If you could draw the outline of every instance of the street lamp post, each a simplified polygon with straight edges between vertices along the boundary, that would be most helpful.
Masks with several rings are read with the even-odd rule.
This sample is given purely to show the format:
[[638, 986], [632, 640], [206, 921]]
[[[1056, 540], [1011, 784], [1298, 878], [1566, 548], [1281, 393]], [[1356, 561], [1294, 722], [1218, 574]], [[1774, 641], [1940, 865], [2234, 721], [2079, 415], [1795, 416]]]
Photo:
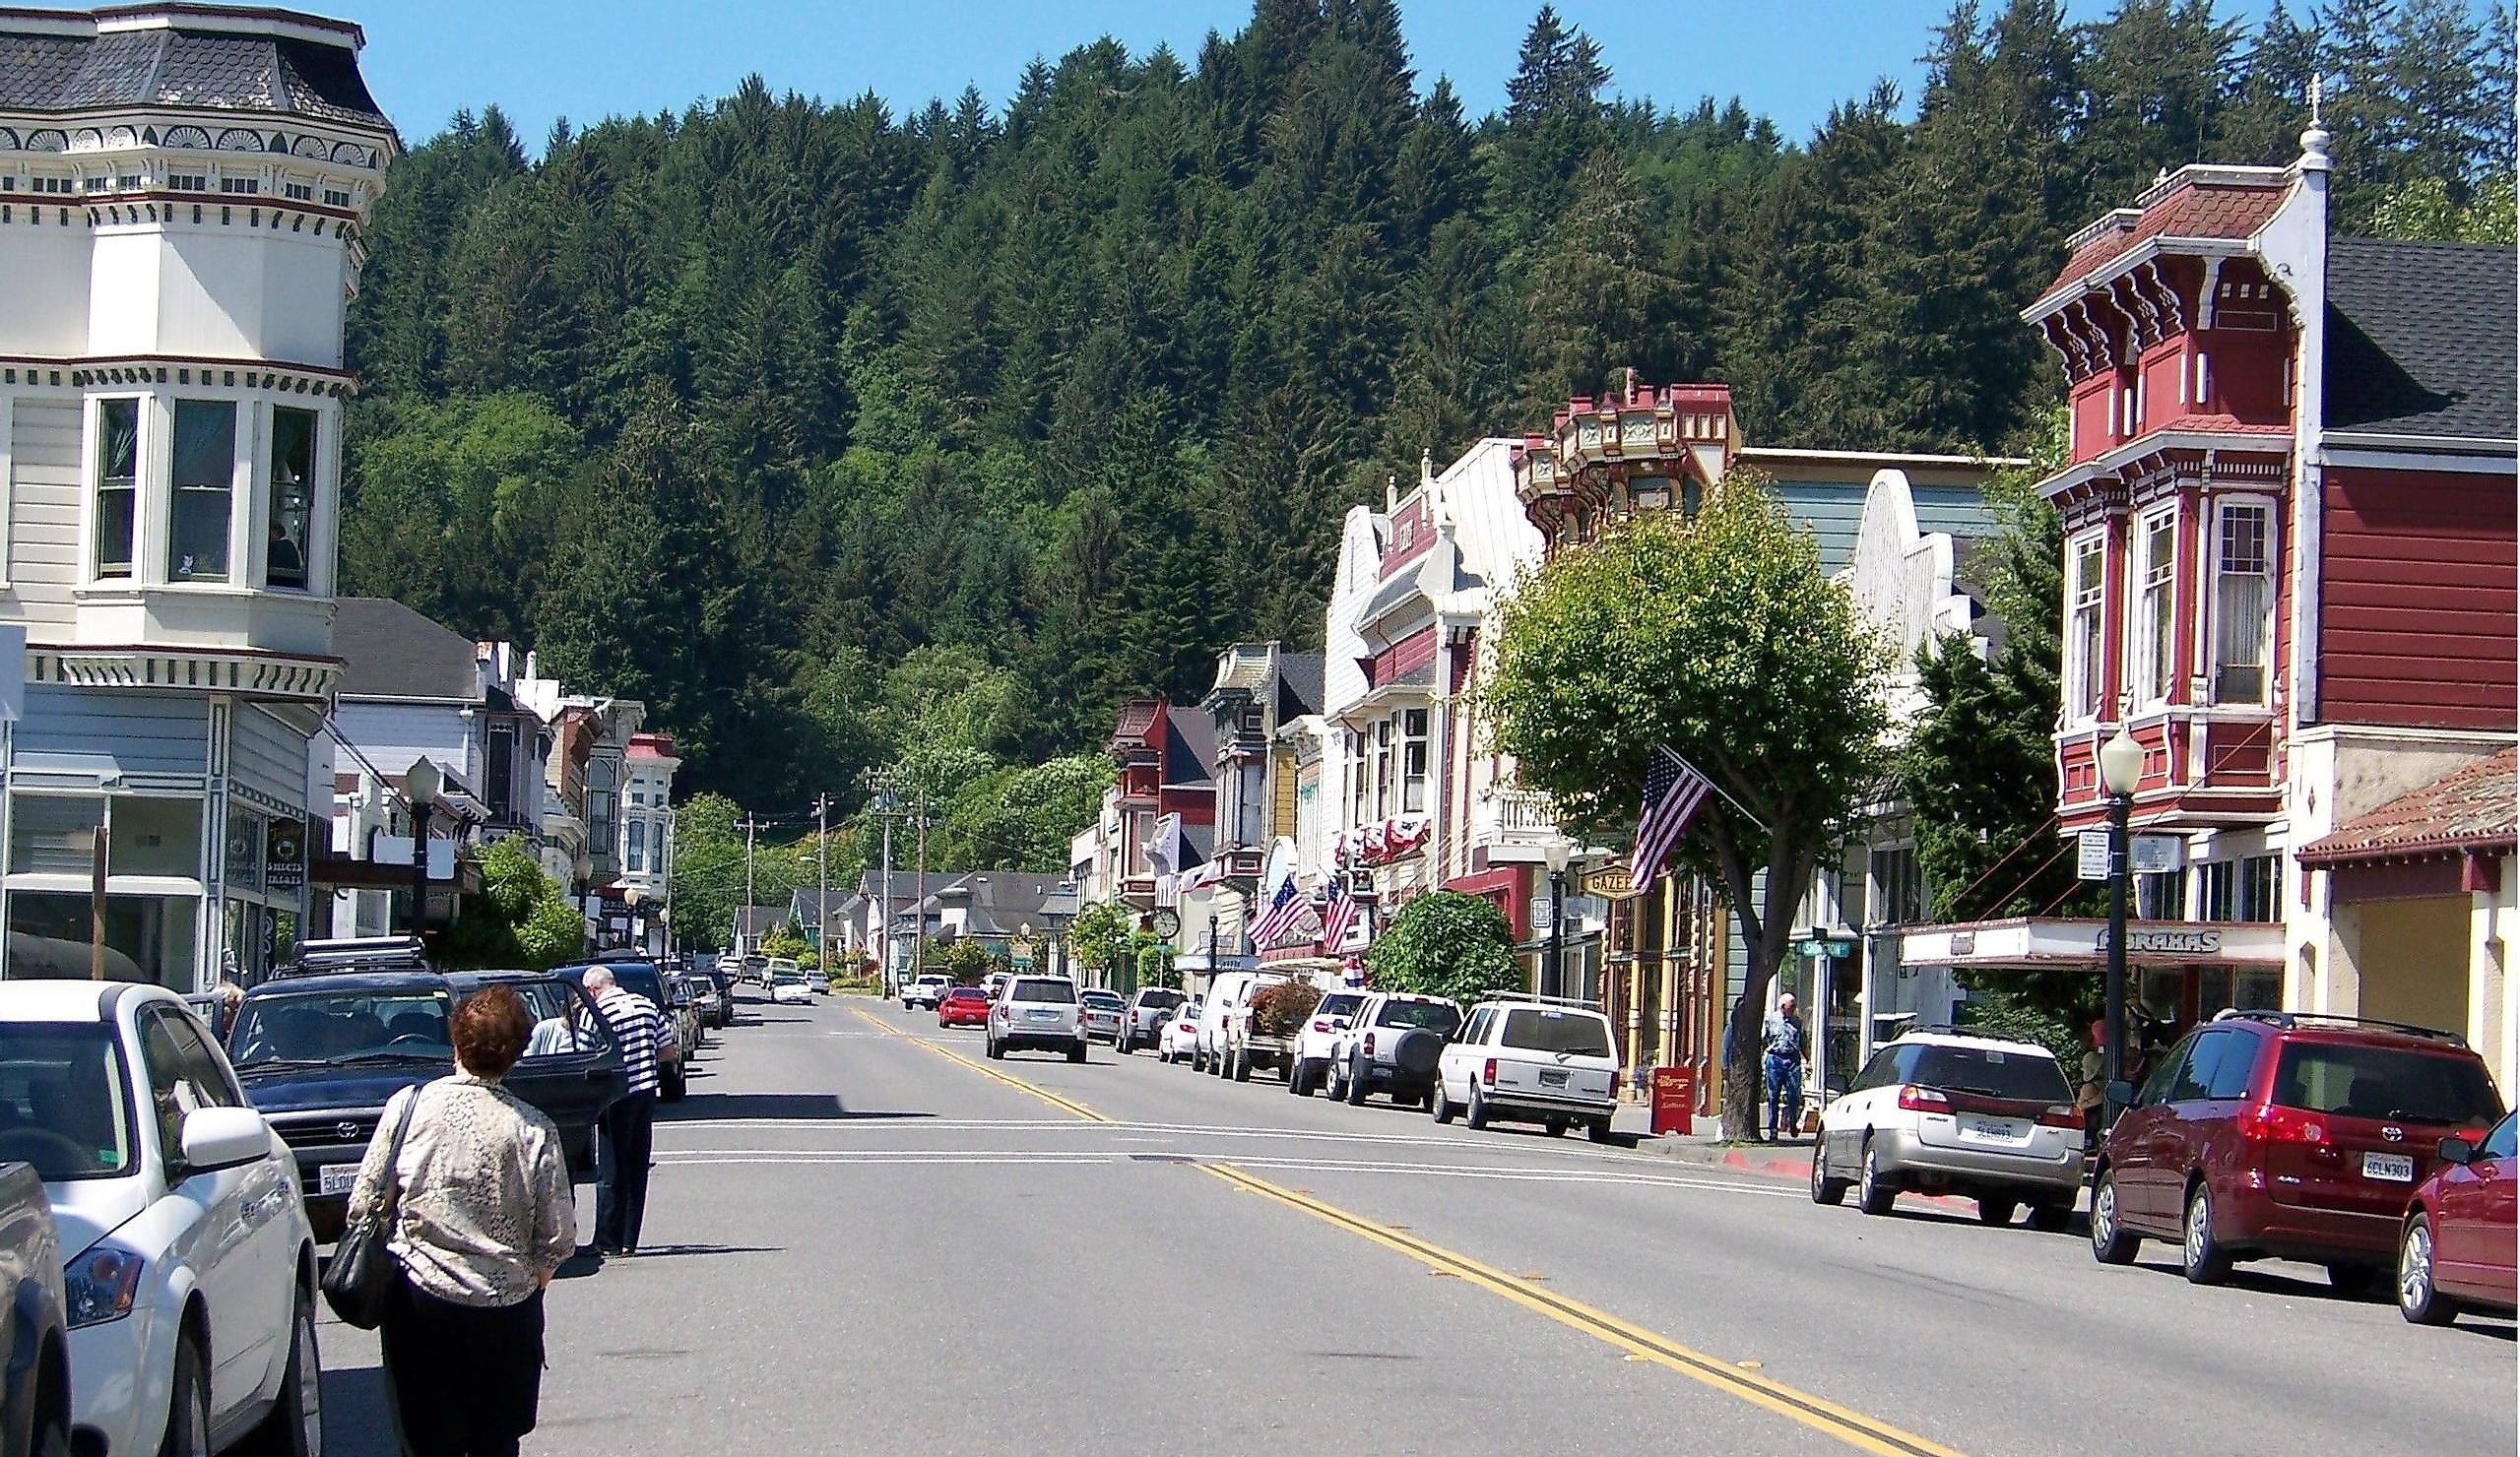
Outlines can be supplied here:
[[1550, 843], [1544, 852], [1551, 884], [1551, 915], [1548, 956], [1548, 995], [1566, 995], [1564, 962], [1566, 874], [1572, 855], [1572, 847], [1562, 839]]
[[424, 935], [428, 872], [428, 833], [430, 812], [442, 790], [442, 775], [433, 761], [423, 756], [412, 765], [405, 775], [404, 792], [410, 808], [413, 828], [413, 901], [411, 934], [417, 938]]
[[2129, 830], [2132, 796], [2140, 781], [2145, 761], [2144, 750], [2121, 724], [2116, 733], [2098, 752], [2100, 776], [2109, 801], [2108, 855], [2109, 858], [2109, 939], [2104, 981], [2104, 1089], [2107, 1117], [2112, 1120], [2121, 1108], [2117, 1096], [2125, 1076], [2127, 939], [2129, 876]]

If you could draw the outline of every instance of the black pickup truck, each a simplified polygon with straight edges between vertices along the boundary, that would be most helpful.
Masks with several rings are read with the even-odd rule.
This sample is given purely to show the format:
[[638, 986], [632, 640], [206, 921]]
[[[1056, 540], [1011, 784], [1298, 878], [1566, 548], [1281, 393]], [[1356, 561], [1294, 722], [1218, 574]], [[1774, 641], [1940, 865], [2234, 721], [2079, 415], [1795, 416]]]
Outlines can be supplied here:
[[565, 979], [543, 973], [493, 972], [352, 971], [285, 977], [248, 989], [237, 1011], [226, 1048], [244, 1092], [296, 1155], [308, 1218], [318, 1240], [338, 1238], [350, 1188], [388, 1100], [403, 1088], [444, 1076], [453, 1069], [447, 1018], [459, 998], [494, 981], [515, 987], [539, 1022], [566, 1016], [583, 1029], [557, 1051], [522, 1058], [504, 1079], [505, 1086], [550, 1117], [561, 1134], [573, 1175], [582, 1182], [594, 1177], [596, 1120], [626, 1089], [621, 1059], [580, 989]]

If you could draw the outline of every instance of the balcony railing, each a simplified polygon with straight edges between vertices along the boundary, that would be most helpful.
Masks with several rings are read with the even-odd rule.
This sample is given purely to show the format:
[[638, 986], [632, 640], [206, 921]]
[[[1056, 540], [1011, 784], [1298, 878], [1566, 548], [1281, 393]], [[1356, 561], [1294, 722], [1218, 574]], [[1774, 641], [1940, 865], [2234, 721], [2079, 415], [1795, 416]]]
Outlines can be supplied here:
[[1543, 846], [1561, 838], [1546, 795], [1532, 791], [1491, 788], [1480, 794], [1472, 816], [1472, 844], [1492, 846]]

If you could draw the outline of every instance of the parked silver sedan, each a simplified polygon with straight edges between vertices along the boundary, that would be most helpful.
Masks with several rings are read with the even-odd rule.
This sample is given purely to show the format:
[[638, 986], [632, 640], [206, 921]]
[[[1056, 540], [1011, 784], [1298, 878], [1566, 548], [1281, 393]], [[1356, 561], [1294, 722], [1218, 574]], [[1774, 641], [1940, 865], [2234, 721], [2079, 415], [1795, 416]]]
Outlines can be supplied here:
[[1098, 988], [1087, 988], [1079, 992], [1080, 1020], [1087, 1040], [1118, 1044], [1126, 1012], [1126, 1002], [1116, 993]]

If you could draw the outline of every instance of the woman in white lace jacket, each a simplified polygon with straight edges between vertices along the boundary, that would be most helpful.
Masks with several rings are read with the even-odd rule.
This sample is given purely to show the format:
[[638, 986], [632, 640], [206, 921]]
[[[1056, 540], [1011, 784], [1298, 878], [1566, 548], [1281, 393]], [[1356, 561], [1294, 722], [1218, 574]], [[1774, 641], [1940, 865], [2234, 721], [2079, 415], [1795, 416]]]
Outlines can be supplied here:
[[387, 1246], [403, 1277], [380, 1331], [403, 1440], [414, 1457], [511, 1457], [535, 1425], [544, 1359], [543, 1291], [575, 1246], [576, 1224], [571, 1185], [559, 1135], [548, 1117], [499, 1085], [531, 1037], [534, 1019], [513, 989], [492, 985], [466, 997], [450, 1018], [457, 1072], [399, 1094], [388, 1104], [350, 1199], [348, 1218], [355, 1222], [386, 1195], [389, 1151], [407, 1107], [411, 1119], [393, 1168], [396, 1207]]

